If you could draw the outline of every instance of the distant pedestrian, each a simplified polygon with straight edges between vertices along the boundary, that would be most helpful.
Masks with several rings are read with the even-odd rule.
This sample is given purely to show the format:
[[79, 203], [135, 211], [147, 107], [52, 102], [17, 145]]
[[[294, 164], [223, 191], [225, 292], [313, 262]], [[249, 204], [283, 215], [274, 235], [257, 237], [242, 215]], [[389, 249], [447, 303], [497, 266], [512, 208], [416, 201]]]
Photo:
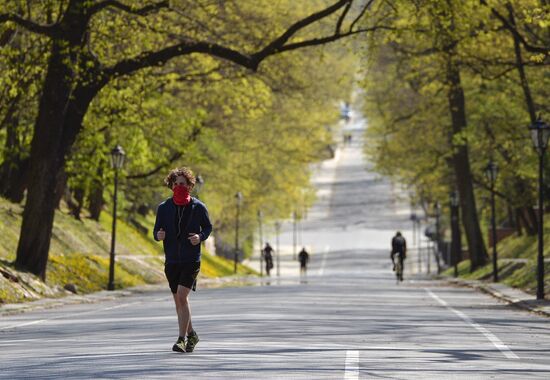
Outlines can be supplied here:
[[263, 250], [264, 259], [265, 259], [266, 270], [266, 274], [270, 277], [270, 272], [273, 267], [273, 254], [272, 256], [273, 249], [268, 242], [266, 244]]
[[345, 123], [347, 123], [350, 121], [351, 117], [351, 108], [349, 103], [345, 102], [341, 110], [341, 116], [343, 120], [344, 118]]
[[196, 279], [200, 271], [201, 257], [201, 242], [207, 239], [211, 232], [212, 228], [207, 209], [204, 203], [189, 195], [195, 184], [195, 177], [189, 168], [183, 167], [170, 171], [164, 182], [173, 192], [173, 196], [167, 199], [158, 206], [155, 225], [153, 231], [155, 240], [162, 241], [165, 255], [165, 272], [175, 303], [179, 328], [179, 336], [172, 348], [173, 351], [182, 352], [192, 352], [200, 339], [192, 326], [190, 309], [188, 297], [191, 290], [195, 290]]
[[301, 251], [300, 251], [298, 255], [298, 259], [300, 263], [300, 274], [304, 276], [307, 272], [307, 265], [309, 261], [309, 255], [304, 246]]
[[352, 141], [352, 134], [350, 132], [346, 132], [345, 134], [344, 132], [344, 145], [350, 145]]
[[396, 268], [394, 257], [397, 254], [399, 254], [399, 261], [400, 267], [399, 280], [403, 282], [404, 261], [406, 257], [406, 250], [407, 252], [406, 242], [405, 238], [402, 236], [401, 232], [397, 231], [391, 242], [392, 247], [391, 254], [391, 258], [394, 272]]

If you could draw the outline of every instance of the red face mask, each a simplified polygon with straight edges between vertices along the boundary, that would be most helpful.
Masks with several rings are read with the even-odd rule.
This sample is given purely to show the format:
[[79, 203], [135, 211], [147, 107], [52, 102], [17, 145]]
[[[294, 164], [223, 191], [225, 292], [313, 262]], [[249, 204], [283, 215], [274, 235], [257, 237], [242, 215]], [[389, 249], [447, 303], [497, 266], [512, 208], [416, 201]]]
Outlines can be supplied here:
[[173, 189], [173, 200], [176, 205], [180, 206], [184, 206], [188, 204], [190, 202], [191, 198], [187, 187], [183, 185], [176, 185]]

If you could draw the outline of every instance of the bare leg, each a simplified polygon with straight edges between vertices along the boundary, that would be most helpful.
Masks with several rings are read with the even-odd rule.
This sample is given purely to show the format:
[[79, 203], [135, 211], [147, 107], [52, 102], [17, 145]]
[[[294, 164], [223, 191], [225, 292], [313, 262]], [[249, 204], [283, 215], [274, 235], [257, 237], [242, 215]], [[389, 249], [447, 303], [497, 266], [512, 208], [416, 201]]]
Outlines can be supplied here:
[[182, 318], [181, 308], [179, 305], [177, 294], [172, 293], [173, 295], [174, 300], [176, 308], [177, 315], [178, 317], [179, 335], [180, 337], [184, 337], [186, 335], [182, 334], [182, 327], [183, 323]]
[[175, 301], [177, 314], [178, 316], [179, 336], [184, 337], [190, 332], [192, 331], [191, 317], [190, 306], [188, 300], [188, 296], [191, 289], [178, 285], [177, 293], [173, 295]]

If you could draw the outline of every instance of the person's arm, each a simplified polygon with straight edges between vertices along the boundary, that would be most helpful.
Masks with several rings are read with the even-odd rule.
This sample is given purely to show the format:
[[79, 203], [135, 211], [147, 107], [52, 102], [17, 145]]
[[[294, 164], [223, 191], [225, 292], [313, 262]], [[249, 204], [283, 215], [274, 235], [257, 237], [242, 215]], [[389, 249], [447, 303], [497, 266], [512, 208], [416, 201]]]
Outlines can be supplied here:
[[158, 231], [160, 230], [162, 226], [161, 223], [161, 219], [162, 219], [160, 215], [162, 211], [161, 212], [162, 207], [160, 204], [157, 209], [155, 224], [153, 230], [153, 237], [155, 241], [159, 241], [158, 237], [157, 236]]
[[212, 231], [212, 226], [206, 206], [203, 206], [202, 209], [203, 213], [200, 226], [201, 228], [201, 232], [199, 233], [200, 239], [201, 241], [205, 241], [208, 238]]

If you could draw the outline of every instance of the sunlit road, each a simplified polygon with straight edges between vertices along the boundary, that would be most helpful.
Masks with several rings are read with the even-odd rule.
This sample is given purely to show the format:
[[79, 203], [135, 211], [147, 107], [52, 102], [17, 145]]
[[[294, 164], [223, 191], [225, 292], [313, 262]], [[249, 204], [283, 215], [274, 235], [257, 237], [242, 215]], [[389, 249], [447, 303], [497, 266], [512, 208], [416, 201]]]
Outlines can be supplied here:
[[[272, 275], [271, 282], [238, 288], [200, 289], [191, 298], [195, 327], [201, 339], [194, 354], [178, 354], [170, 351], [178, 331], [173, 302], [166, 288], [108, 302], [72, 306], [0, 318], [0, 378], [99, 379], [103, 378], [314, 379], [550, 379], [550, 331], [547, 319], [513, 309], [487, 296], [468, 289], [451, 287], [443, 283], [409, 276], [404, 283], [396, 285], [389, 263], [388, 243], [394, 231], [400, 229], [410, 236], [407, 204], [395, 199], [397, 192], [388, 181], [370, 173], [361, 153], [362, 124], [359, 120], [349, 126], [353, 133], [353, 144], [342, 148], [336, 158], [323, 167], [315, 179], [321, 197], [300, 228], [299, 241], [310, 249], [312, 257], [307, 279], [298, 277], [298, 264], [292, 260], [292, 224], [285, 223], [281, 237], [281, 278]], [[274, 236], [267, 234], [273, 244]]]

